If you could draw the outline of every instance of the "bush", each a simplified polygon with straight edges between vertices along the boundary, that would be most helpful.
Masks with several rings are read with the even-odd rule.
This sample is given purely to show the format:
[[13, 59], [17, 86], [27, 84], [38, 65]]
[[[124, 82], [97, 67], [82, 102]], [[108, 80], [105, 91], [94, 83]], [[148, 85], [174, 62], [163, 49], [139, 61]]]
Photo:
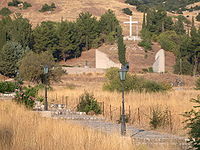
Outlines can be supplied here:
[[9, 1], [8, 6], [11, 6], [18, 7], [18, 3], [19, 4], [23, 2], [16, 0], [12, 0], [12, 2], [10, 2]]
[[[124, 82], [124, 90], [128, 92], [130, 91], [143, 92], [163, 92], [168, 90], [172, 88], [171, 87], [169, 84], [159, 83], [154, 81], [150, 81], [143, 78], [138, 77], [134, 75], [135, 76], [128, 74], [126, 75], [126, 79]], [[120, 92], [122, 90], [121, 81], [120, 81], [118, 73], [119, 69], [117, 68], [111, 68], [107, 70], [106, 74], [107, 82], [103, 85], [103, 89], [109, 91], [118, 91]]]
[[18, 88], [18, 87], [17, 83], [13, 82], [0, 82], [0, 93], [10, 93], [16, 91], [14, 90]]
[[196, 20], [199, 21], [200, 21], [200, 13], [196, 16]]
[[198, 78], [195, 85], [197, 87], [194, 89], [199, 90], [200, 90], [200, 78]]
[[140, 41], [138, 45], [142, 47], [144, 47], [145, 51], [150, 50], [152, 49], [152, 45], [150, 40], [142, 40], [141, 43]]
[[87, 92], [86, 92], [80, 96], [79, 99], [80, 102], [77, 107], [77, 110], [81, 112], [86, 112], [87, 115], [89, 112], [94, 112], [96, 114], [101, 114], [101, 108], [99, 104], [97, 102], [93, 95]]
[[176, 33], [175, 31], [168, 31], [161, 33], [158, 37], [158, 41], [163, 49], [169, 51], [174, 52], [172, 53], [177, 54], [178, 50], [179, 52], [180, 46], [180, 42], [181, 42], [180, 38]]
[[9, 1], [8, 6], [11, 6], [18, 7], [19, 4], [23, 4], [23, 9], [27, 9], [28, 7], [32, 7], [32, 5], [30, 3], [24, 2], [17, 0], [12, 0], [12, 2], [10, 2]]
[[152, 110], [149, 125], [150, 123], [150, 126], [154, 129], [156, 129], [160, 127], [164, 127], [168, 125], [170, 125], [170, 117], [169, 110], [167, 109], [163, 111], [160, 107], [156, 107], [152, 108]]
[[132, 15], [132, 11], [128, 8], [124, 8], [123, 10], [122, 8], [123, 13], [124, 13], [131, 16]]
[[37, 97], [38, 93], [38, 88], [32, 87], [28, 86], [30, 87], [24, 87], [17, 90], [16, 91], [15, 101], [18, 103], [23, 104], [28, 108], [33, 108], [34, 105], [36, 100], [42, 101], [41, 100], [41, 98]]
[[28, 9], [26, 8], [31, 7], [33, 6], [29, 3], [25, 2], [23, 4], [23, 9]]
[[3, 7], [0, 11], [0, 15], [4, 16], [8, 16], [12, 13], [9, 8], [4, 7], [4, 9]]
[[192, 99], [191, 101], [197, 104], [198, 105], [193, 106], [193, 109], [191, 111], [187, 112], [185, 112], [183, 116], [187, 118], [185, 122], [186, 124], [187, 122], [186, 128], [189, 129], [189, 133], [188, 133], [190, 137], [190, 141], [193, 147], [198, 150], [200, 149], [200, 108], [199, 110], [200, 106], [200, 96], [198, 96], [197, 99]]
[[50, 4], [52, 5], [44, 4], [40, 10], [38, 11], [43, 12], [50, 11], [54, 11], [55, 7], [56, 9], [55, 3]]

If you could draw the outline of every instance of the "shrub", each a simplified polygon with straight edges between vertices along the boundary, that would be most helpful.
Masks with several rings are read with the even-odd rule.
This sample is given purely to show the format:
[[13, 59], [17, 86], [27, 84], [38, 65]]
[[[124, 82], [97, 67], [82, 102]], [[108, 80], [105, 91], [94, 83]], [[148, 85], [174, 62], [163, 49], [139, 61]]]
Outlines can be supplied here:
[[123, 10], [122, 8], [123, 13], [124, 13], [131, 16], [132, 15], [132, 11], [128, 8], [124, 8]]
[[156, 129], [160, 127], [164, 127], [169, 125], [170, 123], [170, 116], [169, 111], [168, 109], [164, 110], [162, 110], [159, 106], [157, 107], [153, 107], [152, 110], [150, 118], [150, 123], [149, 121], [150, 126], [154, 129]]
[[29, 3], [25, 2], [23, 4], [23, 9], [28, 9], [26, 8], [31, 7], [33, 6]]
[[194, 89], [199, 90], [200, 90], [200, 78], [198, 78], [195, 85], [197, 87]]
[[200, 21], [200, 13], [196, 16], [196, 20], [199, 21]]
[[138, 45], [142, 47], [144, 47], [145, 51], [150, 50], [152, 49], [152, 45], [150, 40], [142, 40], [141, 43], [140, 41]]
[[198, 105], [193, 106], [193, 109], [191, 111], [187, 112], [185, 112], [183, 116], [185, 116], [187, 118], [185, 122], [186, 124], [187, 122], [186, 128], [190, 130], [189, 131], [188, 133], [190, 137], [190, 141], [193, 147], [198, 150], [200, 149], [200, 108], [199, 110], [200, 106], [200, 96], [198, 96], [197, 99], [192, 99], [191, 101], [197, 104]]
[[18, 87], [17, 83], [13, 82], [0, 82], [0, 93], [10, 93], [16, 91], [14, 90], [18, 88]]
[[50, 4], [52, 5], [44, 4], [40, 10], [38, 11], [43, 12], [50, 11], [54, 11], [55, 7], [56, 9], [55, 3]]
[[164, 84], [153, 81], [149, 81], [147, 79], [144, 85], [145, 92], [149, 92], [147, 93], [154, 92], [162, 92], [168, 90], [167, 86], [164, 85]]
[[[156, 81], [150, 81], [143, 78], [138, 77], [134, 75], [135, 76], [128, 74], [126, 75], [126, 79], [124, 82], [124, 90], [128, 92], [130, 91], [143, 92], [163, 92], [168, 90], [171, 89], [171, 86], [167, 84], [155, 82]], [[107, 81], [103, 86], [103, 90], [112, 91], [120, 91], [122, 90], [121, 81], [120, 81], [118, 73], [119, 69], [117, 68], [111, 68], [107, 70], [106, 75]]]
[[24, 2], [17, 0], [12, 0], [12, 2], [10, 2], [9, 1], [8, 6], [11, 6], [18, 7], [19, 4], [23, 4], [23, 9], [27, 9], [28, 7], [32, 7], [32, 5], [30, 3]]
[[18, 7], [18, 3], [19, 4], [23, 2], [16, 0], [12, 0], [12, 2], [10, 2], [9, 1], [8, 6], [11, 6]]
[[12, 13], [9, 8], [4, 7], [4, 9], [3, 7], [0, 11], [0, 15], [4, 16], [8, 16]]
[[97, 102], [93, 95], [87, 92], [86, 92], [80, 96], [79, 99], [80, 102], [77, 107], [77, 110], [81, 112], [86, 112], [87, 115], [88, 113], [93, 111], [95, 114], [101, 114], [101, 108], [99, 104]]
[[32, 87], [28, 86], [30, 87], [26, 87], [20, 88], [17, 90], [16, 91], [15, 101], [18, 103], [23, 104], [28, 108], [33, 108], [34, 104], [35, 104], [35, 100], [37, 100], [41, 101], [42, 99], [39, 97], [37, 97], [38, 93], [38, 88]]

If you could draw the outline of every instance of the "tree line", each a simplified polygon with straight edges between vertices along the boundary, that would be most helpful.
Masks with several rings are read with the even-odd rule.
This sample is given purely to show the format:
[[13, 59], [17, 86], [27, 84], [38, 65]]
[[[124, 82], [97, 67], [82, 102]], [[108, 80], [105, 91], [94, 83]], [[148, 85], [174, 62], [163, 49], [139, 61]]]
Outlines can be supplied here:
[[167, 11], [173, 12], [180, 13], [183, 11], [187, 11], [185, 10], [192, 11], [196, 9], [194, 8], [187, 9], [186, 7], [187, 5], [195, 3], [200, 1], [200, 0], [126, 0], [125, 3], [127, 3], [131, 5], [135, 5], [137, 10], [140, 11], [145, 12], [150, 8], [156, 8], [154, 9], [162, 8], [166, 10]]
[[109, 10], [101, 16], [99, 20], [90, 13], [89, 12], [81, 13], [78, 18], [74, 22], [61, 20], [60, 22], [46, 21], [42, 22], [33, 29], [32, 26], [27, 18], [23, 18], [20, 14], [16, 14], [14, 19], [12, 19], [8, 16], [4, 17], [0, 22], [0, 74], [8, 76], [16, 76], [16, 72], [19, 68], [19, 63], [22, 59], [27, 53], [32, 52], [38, 54], [42, 53], [47, 52], [52, 55], [55, 61], [67, 60], [67, 59], [80, 57], [83, 50], [87, 50], [101, 46], [104, 43], [108, 43], [112, 44], [117, 40], [117, 35], [121, 29], [119, 22], [116, 17], [113, 11]]
[[179, 16], [175, 18], [168, 16], [166, 11], [162, 9], [157, 10], [155, 9], [149, 9], [144, 15], [142, 28], [141, 35], [143, 40], [139, 43], [139, 45], [145, 47], [146, 51], [150, 49], [151, 49], [152, 41], [156, 41], [160, 43], [161, 47], [166, 50], [170, 51], [174, 53], [176, 57], [176, 64], [174, 67], [174, 72], [178, 74], [181, 74], [196, 75], [200, 73], [200, 27], [198, 30], [195, 26], [194, 21], [194, 17], [192, 21], [192, 22], [188, 20], [183, 16]]

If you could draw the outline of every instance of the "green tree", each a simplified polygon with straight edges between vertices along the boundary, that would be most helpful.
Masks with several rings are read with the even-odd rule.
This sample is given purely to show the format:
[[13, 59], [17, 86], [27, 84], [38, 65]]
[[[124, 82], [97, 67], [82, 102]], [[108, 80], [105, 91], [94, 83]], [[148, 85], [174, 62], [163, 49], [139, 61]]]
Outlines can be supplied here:
[[18, 62], [22, 57], [25, 53], [25, 51], [22, 46], [18, 43], [14, 42], [7, 42], [3, 47], [1, 51], [0, 52], [0, 73], [6, 76], [12, 77], [16, 75], [16, 70], [18, 70], [17, 62], [18, 64]]
[[175, 23], [174, 25], [174, 29], [176, 33], [181, 35], [186, 33], [185, 32], [183, 21], [179, 18], [178, 19]]
[[41, 25], [37, 26], [33, 31], [34, 43], [33, 47], [33, 51], [38, 53], [46, 51], [50, 51], [52, 53], [57, 49], [58, 45], [58, 39], [56, 31], [57, 31], [57, 25], [56, 23], [51, 21], [46, 21], [48, 22], [42, 22]]
[[32, 26], [29, 21], [28, 19], [24, 18], [19, 14], [12, 20], [12, 25], [11, 23], [8, 27], [9, 33], [8, 31], [9, 37], [12, 41], [20, 43], [24, 48], [28, 47], [32, 48], [33, 37], [32, 34]]
[[126, 45], [124, 44], [123, 37], [124, 36], [120, 35], [117, 42], [118, 48], [118, 54], [119, 60], [122, 65], [125, 65], [127, 61], [126, 60]]
[[96, 18], [97, 17], [94, 17], [88, 12], [84, 13], [81, 13], [78, 18], [77, 20], [77, 24], [79, 36], [81, 42], [80, 47], [82, 48], [86, 48], [88, 51], [91, 47], [93, 42], [96, 38], [98, 38], [100, 31], [99, 32], [98, 22]]
[[112, 10], [108, 10], [105, 14], [102, 15], [99, 21], [99, 25], [100, 31], [103, 36], [103, 42], [105, 42], [109, 41], [110, 42], [107, 42], [112, 44], [114, 42], [112, 41], [117, 39], [117, 33], [120, 27], [119, 22], [116, 17], [113, 11]]
[[48, 78], [48, 82], [53, 81], [59, 81], [61, 76], [63, 72], [62, 69], [55, 64], [54, 59], [51, 53], [47, 52], [42, 52], [39, 54], [35, 53], [31, 51], [32, 52], [27, 53], [19, 63], [19, 69], [20, 77], [25, 80], [38, 83], [44, 83], [44, 76], [43, 69], [45, 65], [47, 65], [49, 69]]
[[197, 30], [194, 24], [194, 18], [193, 18], [191, 31], [190, 35], [191, 33], [191, 39], [192, 43], [191, 48], [190, 54], [191, 52], [191, 59], [193, 66], [193, 75], [195, 76], [197, 74], [198, 70], [198, 66], [200, 62], [200, 30], [197, 31]]
[[185, 122], [187, 123], [186, 128], [189, 129], [189, 133], [188, 133], [190, 137], [190, 141], [193, 147], [197, 150], [199, 150], [200, 148], [200, 109], [199, 111], [200, 105], [200, 96], [198, 96], [197, 99], [192, 99], [191, 101], [195, 103], [195, 105], [191, 111], [185, 112], [184, 116], [187, 118]]
[[77, 24], [74, 22], [63, 21], [59, 24], [58, 29], [58, 39], [59, 41], [58, 48], [61, 52], [62, 58], [66, 61], [67, 58], [76, 57], [80, 56], [81, 51], [79, 46], [80, 42], [78, 35], [77, 28]]
[[107, 35], [112, 32], [116, 32], [117, 33], [119, 26], [119, 22], [116, 17], [113, 11], [112, 10], [108, 10], [105, 14], [102, 15], [99, 21], [100, 30], [102, 34], [106, 34]]

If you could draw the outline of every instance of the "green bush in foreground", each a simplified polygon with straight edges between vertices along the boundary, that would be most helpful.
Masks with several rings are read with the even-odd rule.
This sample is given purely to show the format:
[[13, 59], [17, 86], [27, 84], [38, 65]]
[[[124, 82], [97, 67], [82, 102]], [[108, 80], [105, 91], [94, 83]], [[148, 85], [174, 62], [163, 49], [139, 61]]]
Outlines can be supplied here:
[[7, 82], [0, 82], [0, 93], [11, 93], [15, 91], [15, 89], [19, 88], [18, 87], [17, 83], [13, 82], [9, 82], [5, 81]]
[[90, 112], [94, 112], [96, 114], [101, 114], [101, 108], [97, 102], [93, 95], [87, 92], [86, 92], [80, 96], [79, 99], [80, 102], [77, 107], [77, 110], [81, 112], [86, 112], [88, 114]]
[[[138, 77], [134, 75], [127, 74], [126, 76], [126, 80], [124, 82], [124, 90], [128, 92], [130, 91], [143, 92], [163, 92], [171, 89], [171, 86], [167, 84], [157, 82], [153, 81], [147, 80], [143, 78]], [[119, 69], [117, 68], [112, 68], [108, 69], [106, 74], [107, 82], [104, 84], [103, 89], [109, 91], [121, 91], [122, 89], [121, 80], [120, 82], [119, 76], [119, 72], [118, 74]]]
[[17, 103], [25, 105], [28, 108], [33, 108], [34, 105], [36, 100], [41, 101], [44, 99], [39, 97], [38, 96], [38, 88], [36, 87], [29, 87], [31, 86], [27, 87], [20, 88], [17, 90], [16, 90], [15, 94], [16, 92], [15, 100]]
[[187, 112], [185, 112], [184, 116], [187, 118], [185, 122], [187, 123], [186, 128], [190, 130], [189, 131], [188, 133], [190, 137], [190, 141], [192, 145], [196, 150], [200, 150], [200, 108], [199, 110], [200, 106], [200, 96], [198, 96], [197, 99], [192, 99], [191, 101], [195, 103], [196, 103], [196, 104], [191, 111]]

